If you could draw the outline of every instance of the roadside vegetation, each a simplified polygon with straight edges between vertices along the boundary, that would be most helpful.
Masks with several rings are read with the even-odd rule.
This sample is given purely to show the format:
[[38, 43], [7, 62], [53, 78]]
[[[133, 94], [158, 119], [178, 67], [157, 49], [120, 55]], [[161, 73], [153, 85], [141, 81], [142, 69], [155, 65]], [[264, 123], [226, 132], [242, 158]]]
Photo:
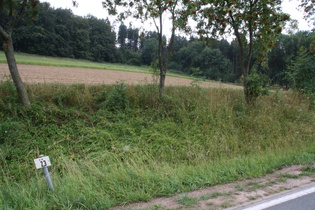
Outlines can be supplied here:
[[[213, 35], [225, 32], [227, 22], [231, 25], [237, 37], [231, 43], [215, 38], [203, 40], [212, 32], [203, 35], [205, 31], [201, 28], [199, 38], [191, 36], [189, 40], [179, 36], [172, 36], [173, 48], [168, 48], [168, 56], [164, 57], [161, 53], [166, 47], [162, 33], [150, 32], [140, 35], [139, 29], [120, 25], [117, 39], [109, 20], [100, 20], [92, 16], [78, 17], [69, 10], [51, 8], [49, 4], [31, 0], [17, 2], [10, 0], [10, 4], [0, 5], [1, 26], [0, 35], [4, 53], [0, 53], [0, 62], [8, 62], [11, 78], [0, 80], [0, 209], [105, 209], [114, 206], [166, 196], [253, 177], [259, 177], [289, 165], [315, 163], [315, 108], [313, 32], [297, 32], [294, 37], [281, 34], [283, 22], [289, 20], [289, 15], [276, 12], [279, 1], [263, 4], [257, 4], [258, 8], [252, 8], [251, 1], [244, 5], [241, 1], [230, 4], [228, 11], [224, 6], [229, 1], [212, 1], [217, 9], [217, 2], [221, 8], [214, 17], [211, 11], [213, 7], [195, 9], [195, 3], [189, 2], [184, 3], [190, 16], [199, 17], [201, 25], [209, 29], [204, 23], [211, 23]], [[164, 80], [167, 68], [203, 79], [211, 79], [224, 82], [243, 82], [245, 92], [234, 89], [202, 88], [194, 81], [190, 87], [169, 86], [158, 93], [158, 84], [130, 85], [119, 83], [114, 85], [56, 84], [29, 84], [24, 87], [17, 69], [14, 51], [64, 58], [35, 57], [25, 54], [17, 54], [18, 63], [148, 72]], [[41, 154], [48, 155], [53, 165], [49, 168], [55, 188], [54, 192], [49, 191], [42, 170], [36, 170], [33, 160]], [[199, 200], [184, 195], [177, 201], [188, 208], [192, 206]], [[255, 43], [243, 44], [241, 34], [248, 33], [250, 41], [262, 39], [262, 52]], [[172, 6], [172, 1], [160, 1], [156, 6], [161, 21], [165, 5]], [[261, 57], [267, 66], [256, 63], [250, 72], [251, 62]], [[287, 89], [274, 88], [269, 94], [267, 85], [276, 85]], [[284, 174], [281, 179], [293, 178], [291, 174]], [[221, 207], [228, 207], [232, 204], [227, 200]], [[24, 8], [30, 13], [22, 19]], [[246, 68], [244, 54], [247, 50], [248, 54]], [[243, 33], [237, 25], [247, 27]], [[10, 37], [15, 26], [14, 41]], [[108, 62], [95, 64], [89, 61]], [[278, 41], [269, 38], [273, 34]], [[144, 66], [151, 66], [151, 71], [147, 70]], [[38, 4], [40, 11], [34, 11]], [[149, 7], [145, 7], [157, 17]], [[160, 62], [165, 57], [168, 62]], [[179, 26], [187, 24], [184, 20]], [[174, 18], [175, 10], [171, 9]], [[311, 172], [310, 168], [304, 172]]]
[[[166, 87], [164, 97], [159, 97], [156, 84], [138, 85], [129, 86], [125, 84], [89, 86], [82, 84], [65, 85], [57, 84], [35, 84], [26, 86], [32, 103], [29, 109], [24, 108], [18, 103], [15, 87], [10, 80], [0, 82], [0, 206], [5, 209], [102, 209], [137, 201], [147, 201], [155, 197], [167, 196], [242, 179], [262, 176], [275, 170], [289, 165], [315, 163], [315, 135], [314, 131], [315, 113], [310, 99], [305, 95], [292, 91], [275, 90], [268, 96], [259, 97], [253, 105], [246, 105], [242, 91], [230, 89], [207, 89], [194, 85], [190, 87]], [[54, 193], [49, 191], [42, 170], [36, 170], [33, 160], [41, 154], [48, 155], [53, 165], [49, 168], [55, 189]]]

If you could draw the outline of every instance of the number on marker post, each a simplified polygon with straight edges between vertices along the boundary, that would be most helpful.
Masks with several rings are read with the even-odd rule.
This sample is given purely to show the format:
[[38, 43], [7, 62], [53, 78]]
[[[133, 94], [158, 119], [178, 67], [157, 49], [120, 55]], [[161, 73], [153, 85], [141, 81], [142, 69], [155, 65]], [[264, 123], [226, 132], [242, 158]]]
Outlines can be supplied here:
[[48, 156], [45, 156], [40, 158], [34, 159], [34, 164], [35, 162], [36, 169], [38, 169], [50, 166], [51, 165], [50, 160]]

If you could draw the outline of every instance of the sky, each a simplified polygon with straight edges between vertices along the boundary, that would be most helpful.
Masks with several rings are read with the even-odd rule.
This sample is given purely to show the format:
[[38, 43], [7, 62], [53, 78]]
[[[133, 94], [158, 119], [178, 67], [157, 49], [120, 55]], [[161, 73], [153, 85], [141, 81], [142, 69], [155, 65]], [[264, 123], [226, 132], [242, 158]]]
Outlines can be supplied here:
[[[40, 2], [49, 2], [52, 7], [56, 8], [60, 8], [71, 9], [74, 14], [77, 15], [82, 16], [86, 16], [90, 14], [100, 19], [104, 19], [109, 18], [110, 21], [114, 27], [117, 27], [121, 24], [117, 22], [114, 22], [115, 18], [111, 17], [108, 16], [106, 10], [102, 8], [102, 0], [76, 0], [79, 5], [77, 6], [79, 7], [73, 7], [72, 0], [43, 0]], [[299, 30], [311, 30], [313, 27], [303, 19], [303, 12], [297, 10], [298, 4], [299, 6], [299, 1], [297, 0], [284, 0], [282, 5], [283, 7], [283, 12], [291, 14], [291, 18], [298, 20], [299, 24], [298, 25]], [[151, 26], [148, 24], [149, 25], [144, 27], [148, 28], [146, 27], [151, 27], [153, 28], [148, 30], [154, 30], [153, 26]], [[137, 24], [134, 24], [135, 27], [138, 27]], [[130, 25], [125, 23], [126, 26]]]

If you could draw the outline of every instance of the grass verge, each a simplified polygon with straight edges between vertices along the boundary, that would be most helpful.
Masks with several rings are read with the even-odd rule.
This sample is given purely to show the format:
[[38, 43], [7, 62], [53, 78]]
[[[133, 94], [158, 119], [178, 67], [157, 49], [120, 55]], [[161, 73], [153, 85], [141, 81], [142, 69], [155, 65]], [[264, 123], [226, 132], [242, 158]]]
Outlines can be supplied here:
[[[256, 105], [248, 106], [243, 102], [242, 90], [206, 89], [194, 86], [190, 87], [167, 87], [165, 96], [160, 98], [155, 85], [129, 86], [124, 84], [89, 86], [82, 84], [69, 85], [49, 84], [27, 85], [33, 105], [30, 109], [21, 108], [16, 100], [16, 91], [11, 82], [3, 81], [0, 86], [0, 205], [7, 209], [19, 209], [23, 208], [36, 209], [102, 209], [137, 201], [147, 201], [155, 197], [166, 196], [252, 177], [259, 177], [288, 165], [313, 163], [315, 159], [315, 141], [314, 136], [315, 113], [309, 106], [310, 100], [292, 91], [260, 98]], [[50, 169], [56, 192], [50, 193], [41, 170], [35, 170], [33, 160], [40, 154], [49, 155], [53, 165]]]

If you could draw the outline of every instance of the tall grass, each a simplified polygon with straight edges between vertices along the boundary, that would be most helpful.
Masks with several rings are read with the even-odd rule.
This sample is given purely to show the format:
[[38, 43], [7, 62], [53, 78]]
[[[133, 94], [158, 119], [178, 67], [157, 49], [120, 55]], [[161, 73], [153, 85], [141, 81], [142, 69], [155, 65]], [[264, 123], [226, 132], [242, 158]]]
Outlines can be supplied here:
[[[172, 195], [178, 193], [250, 177], [258, 177], [287, 165], [313, 163], [315, 159], [315, 111], [309, 108], [310, 101], [299, 93], [278, 91], [259, 99], [255, 105], [249, 107], [244, 103], [242, 91], [226, 89], [206, 89], [198, 87], [167, 87], [165, 96], [159, 97], [155, 85], [129, 86], [123, 84], [91, 86], [80, 84], [69, 85], [45, 84], [27, 85], [33, 105], [31, 109], [24, 109], [18, 105], [14, 96], [14, 88], [10, 82], [1, 82], [0, 87], [0, 200], [0, 204], [6, 209], [14, 208], [47, 209], [103, 209], [132, 202], [149, 200], [155, 197]], [[50, 193], [41, 171], [34, 169], [33, 160], [40, 154], [49, 155], [53, 165], [50, 168], [55, 187], [55, 193]]]

